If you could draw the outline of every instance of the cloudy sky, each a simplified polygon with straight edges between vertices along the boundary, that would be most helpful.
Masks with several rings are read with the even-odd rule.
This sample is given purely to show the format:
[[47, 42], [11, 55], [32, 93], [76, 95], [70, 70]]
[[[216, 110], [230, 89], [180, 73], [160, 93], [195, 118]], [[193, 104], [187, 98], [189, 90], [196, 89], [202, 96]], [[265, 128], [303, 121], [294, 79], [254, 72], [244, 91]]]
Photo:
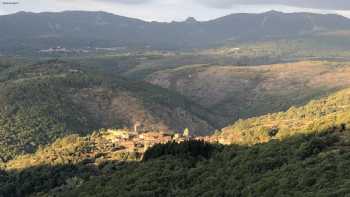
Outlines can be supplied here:
[[[350, 0], [0, 0], [0, 14], [8, 14], [20, 11], [30, 11], [34, 12], [51, 11], [76, 10], [105, 11], [117, 14], [141, 19], [150, 21], [154, 20], [161, 21], [183, 20], [191, 15], [199, 20], [207, 20], [233, 13], [247, 12], [254, 13], [264, 12], [272, 9], [287, 12], [298, 12], [303, 11], [321, 13], [337, 13], [345, 16], [350, 17]], [[9, 4], [5, 2], [18, 2], [18, 4]]]

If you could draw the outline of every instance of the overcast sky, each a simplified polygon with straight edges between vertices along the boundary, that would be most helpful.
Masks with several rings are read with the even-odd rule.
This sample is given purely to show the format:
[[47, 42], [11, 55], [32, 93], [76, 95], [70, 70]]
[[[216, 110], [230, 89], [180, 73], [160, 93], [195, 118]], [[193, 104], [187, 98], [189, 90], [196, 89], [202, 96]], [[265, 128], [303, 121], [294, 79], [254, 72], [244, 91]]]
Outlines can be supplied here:
[[[287, 12], [298, 12], [303, 11], [321, 13], [337, 13], [345, 16], [350, 17], [350, 0], [0, 0], [0, 14], [8, 14], [20, 11], [30, 11], [34, 12], [51, 11], [76, 10], [105, 11], [120, 15], [137, 18], [150, 21], [152, 20], [161, 21], [183, 20], [192, 15], [199, 20], [207, 20], [233, 13], [247, 12], [254, 13], [264, 12], [272, 9]], [[4, 4], [4, 2], [18, 2], [18, 4]]]

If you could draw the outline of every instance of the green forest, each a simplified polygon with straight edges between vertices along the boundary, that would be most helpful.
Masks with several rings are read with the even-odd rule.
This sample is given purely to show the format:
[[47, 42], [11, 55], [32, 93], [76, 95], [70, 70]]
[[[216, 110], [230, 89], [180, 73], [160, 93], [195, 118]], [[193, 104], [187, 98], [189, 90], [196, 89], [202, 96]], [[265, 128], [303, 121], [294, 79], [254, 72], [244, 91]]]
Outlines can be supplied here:
[[[44, 165], [18, 170], [2, 171], [0, 175], [0, 194], [7, 197], [16, 196], [134, 196], [311, 196], [344, 196], [349, 192], [350, 165], [348, 148], [350, 144], [348, 130], [341, 131], [337, 129], [317, 134], [299, 135], [280, 141], [275, 140], [268, 143], [249, 146], [208, 144], [200, 141], [190, 141], [179, 144], [170, 143], [163, 145], [158, 145], [148, 150], [140, 163], [131, 161], [119, 162], [107, 161], [94, 167], [82, 162], [68, 164]], [[48, 150], [45, 154], [51, 154]]]

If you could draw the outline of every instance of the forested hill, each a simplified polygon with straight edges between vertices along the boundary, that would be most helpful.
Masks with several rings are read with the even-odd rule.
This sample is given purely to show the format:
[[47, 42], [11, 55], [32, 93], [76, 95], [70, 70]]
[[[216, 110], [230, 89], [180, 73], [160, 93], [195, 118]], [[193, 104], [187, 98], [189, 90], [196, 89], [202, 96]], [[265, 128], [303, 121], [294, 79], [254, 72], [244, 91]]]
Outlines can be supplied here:
[[0, 166], [0, 195], [17, 197], [28, 196], [82, 196], [188, 196], [267, 196], [344, 196], [350, 192], [348, 183], [350, 171], [349, 158], [350, 132], [348, 126], [350, 122], [350, 117], [348, 113], [350, 104], [350, 89], [346, 89], [322, 99], [313, 101], [302, 107], [297, 108], [293, 107], [288, 111], [240, 121], [229, 127], [224, 129], [221, 135], [236, 145], [228, 145], [210, 144], [200, 141], [186, 141], [179, 144], [172, 142], [155, 146], [147, 150], [141, 162], [124, 162], [133, 155], [124, 154], [112, 149], [117, 147], [104, 146], [103, 137], [97, 133], [83, 137], [72, 135], [60, 139], [48, 146], [40, 148], [36, 153], [21, 156]]
[[0, 66], [0, 159], [5, 161], [19, 154], [35, 151], [38, 147], [52, 142], [56, 139], [71, 134], [86, 134], [102, 128], [133, 128], [137, 124], [140, 131], [168, 131], [181, 132], [187, 128], [199, 135], [208, 133], [214, 130], [209, 117], [211, 113], [177, 94], [143, 82], [131, 82], [113, 74], [100, 73], [83, 68], [78, 65], [73, 65], [65, 62], [55, 61], [50, 61], [32, 65]]
[[302, 107], [291, 107], [288, 111], [284, 112], [269, 114], [259, 117], [236, 121], [234, 124], [223, 129], [221, 135], [226, 141], [226, 143], [249, 144], [255, 144], [269, 141], [272, 139], [284, 139], [297, 134], [302, 134], [327, 131], [329, 129], [336, 128], [345, 129], [350, 126], [350, 89], [346, 89], [319, 100], [315, 100]]
[[[146, 152], [143, 162], [101, 162], [96, 166], [85, 161], [79, 162], [79, 158], [83, 158], [85, 153], [82, 148], [88, 148], [90, 144], [78, 139], [70, 138], [62, 140], [32, 156], [26, 156], [10, 163], [9, 169], [0, 170], [0, 195], [8, 197], [40, 196], [44, 197], [51, 196], [99, 197], [112, 196], [124, 197], [139, 196], [248, 196], [305, 196], [309, 197], [318, 196], [345, 196], [350, 192], [349, 187], [350, 170], [349, 159], [349, 131], [338, 131], [335, 129], [317, 134], [294, 136], [282, 141], [274, 141], [249, 147], [241, 146], [222, 146], [193, 141], [186, 142], [179, 144], [170, 143], [163, 145], [158, 145]], [[22, 166], [27, 162], [31, 167], [18, 170], [10, 170]], [[57, 163], [52, 163], [44, 158], [54, 159]], [[63, 154], [59, 158], [57, 154]]]
[[0, 16], [0, 52], [14, 52], [18, 53], [22, 51], [46, 49], [59, 46], [69, 48], [122, 47], [143, 47], [161, 49], [178, 49], [198, 47], [205, 47], [229, 41], [241, 41], [248, 40], [252, 41], [261, 39], [274, 38], [284, 38], [311, 35], [316, 33], [350, 29], [350, 20], [344, 17], [337, 15], [327, 15], [304, 13], [292, 13], [290, 14], [272, 11], [260, 14], [234, 14], [213, 20], [202, 22], [197, 21], [193, 18], [182, 22], [161, 23], [159, 22], [150, 22], [124, 17], [103, 12], [68, 11], [57, 13], [36, 13], [20, 12], [12, 15]]
[[[210, 113], [175, 94], [142, 82], [131, 82], [122, 78], [90, 71], [79, 66], [57, 61], [51, 61], [39, 64], [11, 67], [1, 66], [0, 77], [2, 92], [0, 99], [1, 109], [0, 129], [1, 141], [0, 152], [6, 160], [26, 151], [35, 153], [18, 156], [10, 161], [0, 164], [0, 196], [12, 197], [35, 196], [43, 197], [54, 196], [122, 196], [267, 196], [344, 196], [349, 193], [350, 166], [349, 161], [350, 132], [348, 126], [350, 122], [350, 89], [343, 90], [322, 99], [313, 101], [302, 107], [294, 107], [287, 111], [239, 121], [218, 134], [234, 145], [209, 144], [201, 141], [186, 141], [180, 144], [172, 142], [155, 146], [147, 150], [142, 161], [136, 162], [125, 161], [135, 156], [127, 153], [118, 152], [118, 148], [107, 143], [101, 133], [96, 132], [89, 134], [90, 129], [114, 125], [119, 126], [125, 124], [123, 117], [131, 117], [124, 111], [137, 104], [125, 105], [124, 100], [132, 101], [143, 107], [142, 112], [153, 116], [145, 116], [145, 127], [149, 123], [159, 128], [178, 127], [186, 123], [178, 116], [170, 116], [180, 109], [189, 114], [192, 126], [212, 128], [203, 116]], [[109, 101], [111, 97], [124, 105], [115, 107]], [[164, 110], [175, 110], [165, 114], [157, 110], [157, 106]], [[177, 125], [159, 125], [159, 122], [167, 124], [168, 119]], [[130, 110], [134, 114], [141, 114], [139, 110]], [[71, 133], [87, 134], [83, 136], [71, 135]], [[116, 110], [108, 116], [110, 109]], [[39, 144], [50, 144], [44, 147]], [[119, 96], [127, 94], [127, 98]], [[157, 120], [155, 125], [151, 120]]]

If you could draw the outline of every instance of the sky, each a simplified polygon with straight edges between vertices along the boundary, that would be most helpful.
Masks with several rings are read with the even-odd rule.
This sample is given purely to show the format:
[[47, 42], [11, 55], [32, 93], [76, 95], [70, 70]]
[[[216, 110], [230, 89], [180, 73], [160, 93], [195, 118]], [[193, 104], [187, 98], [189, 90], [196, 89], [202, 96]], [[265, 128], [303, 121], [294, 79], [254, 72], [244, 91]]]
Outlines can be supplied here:
[[[287, 12], [303, 12], [326, 13], [335, 13], [343, 15], [350, 18], [350, 0], [0, 0], [0, 15], [9, 14], [21, 11], [40, 12], [48, 11], [53, 12], [68, 10], [104, 11], [120, 15], [142, 19], [148, 21], [180, 21], [184, 20], [188, 17], [194, 17], [198, 20], [203, 21], [212, 19], [234, 13], [259, 13], [271, 10]], [[19, 4], [7, 4], [10, 2]]]

